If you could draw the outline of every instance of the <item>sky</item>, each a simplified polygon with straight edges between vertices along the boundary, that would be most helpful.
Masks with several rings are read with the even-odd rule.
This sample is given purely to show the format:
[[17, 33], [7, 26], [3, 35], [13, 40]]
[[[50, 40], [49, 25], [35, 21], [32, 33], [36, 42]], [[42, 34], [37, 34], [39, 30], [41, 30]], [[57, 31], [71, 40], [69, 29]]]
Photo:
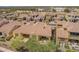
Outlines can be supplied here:
[[63, 5], [68, 6], [78, 6], [79, 4], [78, 0], [0, 0], [0, 6], [40, 6], [38, 5], [43, 6], [52, 6], [50, 5], [55, 6], [65, 6]]

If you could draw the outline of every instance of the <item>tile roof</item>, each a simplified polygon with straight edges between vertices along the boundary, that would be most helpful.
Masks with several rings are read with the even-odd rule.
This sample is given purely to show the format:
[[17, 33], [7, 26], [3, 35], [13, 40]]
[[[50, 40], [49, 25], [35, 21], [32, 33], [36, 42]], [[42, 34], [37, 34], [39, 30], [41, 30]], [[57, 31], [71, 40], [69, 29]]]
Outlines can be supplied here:
[[0, 29], [0, 32], [3, 32], [7, 34], [7, 35], [16, 28], [20, 26], [20, 23], [15, 21], [16, 22], [12, 22], [2, 26]]
[[35, 23], [27, 23], [26, 25], [22, 26], [14, 31], [14, 33], [18, 33], [29, 34], [34, 35], [47, 36], [51, 36], [52, 35], [51, 32], [52, 31], [50, 26], [46, 24], [41, 22], [36, 22], [38, 23], [33, 24]]
[[79, 23], [69, 23], [65, 26], [67, 27], [69, 32], [78, 32], [79, 34]]
[[68, 31], [66, 30], [63, 29], [65, 28], [59, 28], [57, 29], [56, 30], [56, 36], [59, 38], [68, 38]]
[[[63, 26], [61, 27], [56, 29], [56, 33], [57, 37], [64, 38], [68, 38], [68, 33], [71, 32], [75, 32], [79, 33], [79, 23], [78, 22], [76, 23], [63, 21], [59, 21], [58, 23], [57, 21], [57, 24], [61, 24]], [[65, 31], [65, 29], [66, 29], [66, 30]]]
[[0, 27], [4, 25], [5, 24], [9, 23], [9, 21], [5, 19], [1, 19], [3, 20], [0, 20]]

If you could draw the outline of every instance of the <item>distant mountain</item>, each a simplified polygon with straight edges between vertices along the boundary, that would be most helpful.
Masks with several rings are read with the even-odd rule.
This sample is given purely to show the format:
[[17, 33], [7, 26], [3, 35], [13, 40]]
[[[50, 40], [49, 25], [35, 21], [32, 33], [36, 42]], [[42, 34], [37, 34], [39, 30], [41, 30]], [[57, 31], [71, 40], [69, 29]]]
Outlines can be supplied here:
[[2, 9], [14, 8], [18, 9], [19, 8], [28, 8], [26, 9], [31, 8], [42, 8], [46, 9], [53, 8], [79, 8], [79, 6], [0, 6], [1, 10]]

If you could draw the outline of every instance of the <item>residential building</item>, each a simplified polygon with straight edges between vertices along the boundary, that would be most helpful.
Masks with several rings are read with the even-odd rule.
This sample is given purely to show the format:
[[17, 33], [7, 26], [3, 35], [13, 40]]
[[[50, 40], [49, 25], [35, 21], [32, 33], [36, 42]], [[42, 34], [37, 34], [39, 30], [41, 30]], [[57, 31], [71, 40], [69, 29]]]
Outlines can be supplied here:
[[79, 26], [78, 28], [79, 23], [78, 22], [76, 23], [63, 21], [58, 21], [57, 25], [56, 26], [56, 42], [58, 45], [60, 44], [64, 44], [67, 45], [70, 41], [71, 45], [72, 43], [76, 43], [79, 44]]
[[10, 39], [12, 36], [13, 31], [21, 26], [21, 23], [20, 23], [16, 21], [12, 22], [11, 22], [7, 24], [2, 26], [1, 28], [0, 26], [0, 33], [4, 33], [6, 36], [5, 37], [6, 39]]
[[50, 26], [45, 23], [39, 22], [35, 22], [37, 23], [28, 23], [25, 25], [20, 27], [14, 31], [14, 35], [19, 34], [17, 35], [22, 35], [26, 38], [29, 38], [33, 35], [35, 35], [39, 41], [40, 38], [44, 39], [42, 38], [49, 40], [51, 40], [52, 34], [52, 30], [51, 26]]

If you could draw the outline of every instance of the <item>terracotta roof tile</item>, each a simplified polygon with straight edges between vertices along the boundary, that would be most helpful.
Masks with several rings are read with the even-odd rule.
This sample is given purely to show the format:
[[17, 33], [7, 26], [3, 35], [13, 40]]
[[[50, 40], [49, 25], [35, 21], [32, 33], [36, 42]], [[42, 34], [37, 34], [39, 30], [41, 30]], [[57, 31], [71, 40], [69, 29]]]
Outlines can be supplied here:
[[51, 27], [50, 26], [45, 24], [46, 23], [38, 22], [36, 24], [32, 23], [33, 24], [29, 23], [25, 25], [23, 26], [22, 26], [14, 31], [14, 33], [18, 33], [29, 34], [35, 35], [46, 36], [51, 36]]
[[0, 32], [4, 32], [4, 33], [8, 34], [18, 26], [20, 26], [20, 23], [18, 22], [12, 22], [10, 23], [9, 23], [5, 25], [4, 25], [0, 28]]

